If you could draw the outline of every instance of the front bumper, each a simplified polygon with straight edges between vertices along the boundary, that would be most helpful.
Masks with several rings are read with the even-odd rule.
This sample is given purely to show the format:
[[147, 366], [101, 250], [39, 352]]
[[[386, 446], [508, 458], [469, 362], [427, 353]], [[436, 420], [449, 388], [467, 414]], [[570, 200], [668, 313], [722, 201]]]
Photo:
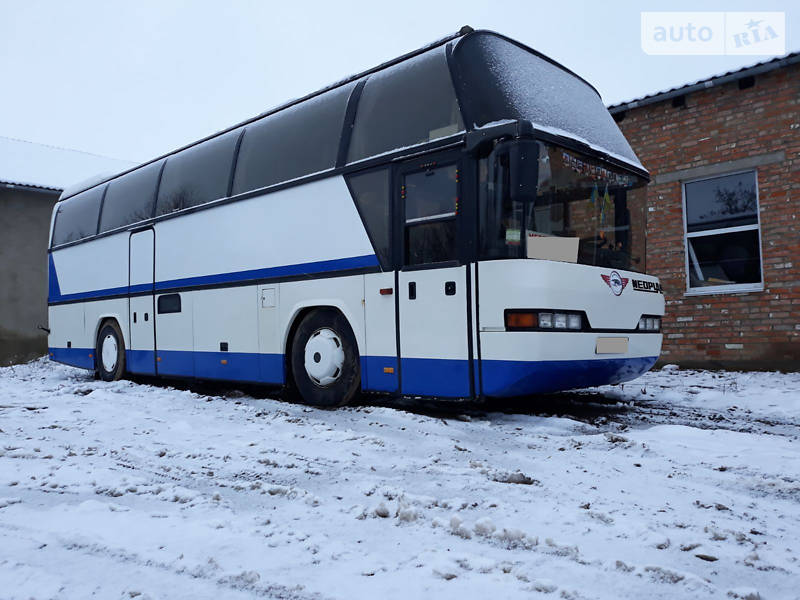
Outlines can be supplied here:
[[[481, 332], [481, 389], [484, 396], [495, 397], [511, 397], [621, 383], [635, 379], [651, 369], [660, 355], [662, 335], [651, 333], [619, 333], [515, 332], [498, 331], [494, 332]], [[618, 354], [597, 354], [597, 339], [617, 336], [628, 339], [627, 352]]]

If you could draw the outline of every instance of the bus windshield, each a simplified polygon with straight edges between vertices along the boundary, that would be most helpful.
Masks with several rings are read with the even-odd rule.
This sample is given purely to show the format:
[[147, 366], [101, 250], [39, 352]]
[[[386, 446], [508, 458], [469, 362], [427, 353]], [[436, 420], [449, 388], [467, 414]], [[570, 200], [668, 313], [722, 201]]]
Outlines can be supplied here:
[[[501, 152], [480, 162], [480, 195], [481, 245], [483, 258], [525, 258], [551, 260], [645, 272], [645, 179], [576, 152], [540, 142], [528, 142], [523, 153]], [[526, 191], [525, 180], [530, 182]]]

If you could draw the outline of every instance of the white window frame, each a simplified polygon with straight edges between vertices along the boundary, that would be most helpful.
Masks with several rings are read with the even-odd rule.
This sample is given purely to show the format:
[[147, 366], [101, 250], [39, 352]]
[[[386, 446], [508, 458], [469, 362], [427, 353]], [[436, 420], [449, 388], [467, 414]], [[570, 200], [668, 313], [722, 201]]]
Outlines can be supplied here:
[[[718, 294], [732, 294], [764, 291], [763, 253], [761, 239], [760, 207], [757, 169], [746, 169], [716, 174], [711, 176], [681, 181], [685, 259], [686, 296], [696, 296]], [[752, 173], [755, 181], [756, 203], [756, 212], [757, 222], [754, 224], [700, 231], [689, 233], [687, 225], [687, 206], [686, 185], [691, 183], [745, 173]], [[691, 287], [690, 268], [697, 268], [693, 252], [689, 244], [690, 238], [751, 230], [757, 230], [759, 262], [761, 281], [756, 283], [736, 284], [725, 284], [713, 286]]]

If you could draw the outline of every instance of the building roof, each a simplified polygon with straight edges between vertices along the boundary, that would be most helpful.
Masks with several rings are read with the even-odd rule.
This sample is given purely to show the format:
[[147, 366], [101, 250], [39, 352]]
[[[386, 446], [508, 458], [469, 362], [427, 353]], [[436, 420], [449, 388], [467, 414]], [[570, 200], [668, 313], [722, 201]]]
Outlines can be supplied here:
[[79, 151], [51, 146], [0, 136], [0, 185], [9, 185], [39, 188], [60, 191], [70, 185], [101, 173], [115, 173], [129, 168], [135, 163]]
[[646, 95], [642, 97], [608, 106], [609, 111], [613, 114], [619, 113], [635, 108], [659, 102], [700, 90], [758, 75], [800, 62], [800, 50], [783, 56], [763, 61], [738, 69], [715, 75], [679, 86]]

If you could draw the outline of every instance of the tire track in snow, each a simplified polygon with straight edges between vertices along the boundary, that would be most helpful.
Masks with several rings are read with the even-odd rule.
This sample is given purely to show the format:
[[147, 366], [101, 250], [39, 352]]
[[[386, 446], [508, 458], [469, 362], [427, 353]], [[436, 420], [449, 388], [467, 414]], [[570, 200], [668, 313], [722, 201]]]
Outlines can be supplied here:
[[[60, 550], [69, 553], [108, 559], [124, 565], [131, 565], [146, 570], [154, 569], [181, 578], [199, 579], [214, 584], [220, 592], [247, 592], [252, 595], [278, 600], [325, 600], [329, 597], [316, 593], [304, 593], [300, 586], [291, 587], [279, 584], [261, 581], [258, 574], [246, 571], [236, 574], [221, 574], [219, 566], [211, 558], [206, 565], [198, 564], [190, 567], [185, 565], [177, 566], [164, 561], [143, 557], [135, 553], [96, 542], [87, 542], [59, 535], [54, 539]], [[17, 537], [25, 537], [36, 544], [41, 542], [42, 536], [35, 535], [43, 533], [33, 528], [18, 525], [14, 526], [0, 522], [0, 529], [17, 534]], [[41, 548], [49, 545], [45, 543]]]

